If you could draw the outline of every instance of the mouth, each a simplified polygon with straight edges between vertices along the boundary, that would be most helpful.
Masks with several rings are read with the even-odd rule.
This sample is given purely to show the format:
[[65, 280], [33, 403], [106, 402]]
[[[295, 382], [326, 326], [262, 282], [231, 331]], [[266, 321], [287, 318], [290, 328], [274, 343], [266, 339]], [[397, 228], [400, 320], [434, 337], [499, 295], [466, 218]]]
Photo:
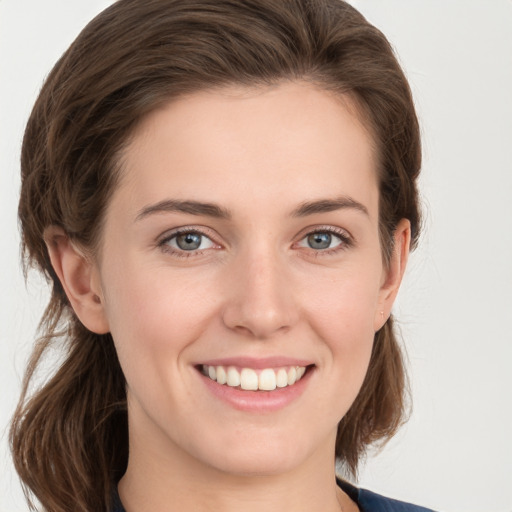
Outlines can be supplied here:
[[271, 367], [267, 368], [257, 368], [216, 365], [201, 364], [197, 368], [200, 372], [211, 380], [221, 385], [245, 391], [265, 391], [270, 392], [276, 390], [294, 386], [297, 383], [312, 369], [314, 365], [300, 366], [286, 366], [275, 368]]

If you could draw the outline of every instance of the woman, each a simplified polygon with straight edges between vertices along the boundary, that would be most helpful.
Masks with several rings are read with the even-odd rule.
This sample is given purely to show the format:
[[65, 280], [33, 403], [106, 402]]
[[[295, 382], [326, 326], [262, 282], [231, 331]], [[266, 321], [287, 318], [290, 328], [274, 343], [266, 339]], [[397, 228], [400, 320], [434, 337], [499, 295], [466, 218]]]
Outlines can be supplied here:
[[[27, 126], [22, 153], [22, 191], [19, 209], [25, 254], [53, 282], [52, 297], [42, 322], [43, 336], [34, 353], [10, 434], [15, 461], [23, 482], [47, 510], [247, 510], [422, 510], [356, 488], [336, 477], [335, 461], [343, 473], [354, 475], [368, 445], [389, 439], [403, 422], [405, 383], [403, 363], [392, 326], [391, 309], [420, 226], [416, 184], [421, 158], [418, 127], [409, 87], [385, 37], [350, 6], [337, 0], [249, 1], [119, 0], [89, 24], [57, 64], [42, 89]], [[42, 388], [29, 397], [26, 390], [41, 357], [53, 342], [67, 346], [66, 360]]]

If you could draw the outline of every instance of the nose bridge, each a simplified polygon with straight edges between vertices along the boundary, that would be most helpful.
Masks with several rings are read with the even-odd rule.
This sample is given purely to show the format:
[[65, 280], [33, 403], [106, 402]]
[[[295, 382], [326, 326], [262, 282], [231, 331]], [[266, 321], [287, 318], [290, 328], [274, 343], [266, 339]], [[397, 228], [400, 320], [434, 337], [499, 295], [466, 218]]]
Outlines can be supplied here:
[[248, 333], [257, 338], [268, 338], [277, 332], [286, 330], [294, 324], [298, 317], [296, 305], [293, 299], [292, 283], [289, 277], [289, 271], [284, 260], [275, 249], [268, 244], [263, 244], [258, 248], [248, 249], [237, 256], [237, 260], [229, 279], [230, 291], [224, 312], [224, 322], [229, 328]]

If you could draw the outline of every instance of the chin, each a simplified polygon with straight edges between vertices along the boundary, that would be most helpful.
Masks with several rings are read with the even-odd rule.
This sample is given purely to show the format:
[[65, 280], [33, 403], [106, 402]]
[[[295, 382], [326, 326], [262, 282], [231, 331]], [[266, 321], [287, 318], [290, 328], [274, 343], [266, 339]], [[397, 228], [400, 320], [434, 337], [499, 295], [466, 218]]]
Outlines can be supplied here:
[[212, 465], [213, 469], [229, 475], [241, 477], [258, 477], [273, 476], [286, 473], [292, 470], [301, 463], [299, 459], [284, 457], [277, 453], [265, 455], [260, 453], [257, 457], [251, 457], [250, 454], [245, 453], [237, 457], [236, 454], [232, 454], [227, 458]]
[[[256, 476], [260, 477], [277, 475], [289, 472], [300, 466], [311, 457], [314, 450], [302, 445], [297, 438], [289, 435], [284, 440], [279, 436], [265, 439], [265, 434], [255, 432], [251, 439], [240, 439], [236, 442], [224, 443], [217, 441], [216, 445], [219, 449], [203, 451], [203, 455], [198, 457], [203, 463], [220, 472], [234, 476], [247, 477]], [[255, 442], [256, 438], [261, 440]]]

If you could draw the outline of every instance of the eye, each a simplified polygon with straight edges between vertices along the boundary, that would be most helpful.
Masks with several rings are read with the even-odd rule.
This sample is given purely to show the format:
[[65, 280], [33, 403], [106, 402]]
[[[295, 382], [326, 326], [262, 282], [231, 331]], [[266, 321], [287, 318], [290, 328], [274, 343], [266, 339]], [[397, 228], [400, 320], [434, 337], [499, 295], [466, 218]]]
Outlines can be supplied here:
[[332, 248], [340, 244], [341, 240], [337, 237], [333, 237], [332, 233], [319, 232], [310, 234], [306, 238], [307, 244], [310, 248], [318, 250], [322, 250]]
[[298, 242], [298, 246], [308, 248], [317, 251], [324, 251], [340, 249], [350, 246], [351, 240], [349, 236], [345, 232], [330, 230], [320, 230], [308, 233], [305, 237]]
[[211, 248], [215, 246], [214, 242], [206, 235], [197, 231], [184, 231], [182, 232], [176, 233], [162, 241], [161, 244], [177, 251], [185, 251], [187, 252], [203, 250]]

